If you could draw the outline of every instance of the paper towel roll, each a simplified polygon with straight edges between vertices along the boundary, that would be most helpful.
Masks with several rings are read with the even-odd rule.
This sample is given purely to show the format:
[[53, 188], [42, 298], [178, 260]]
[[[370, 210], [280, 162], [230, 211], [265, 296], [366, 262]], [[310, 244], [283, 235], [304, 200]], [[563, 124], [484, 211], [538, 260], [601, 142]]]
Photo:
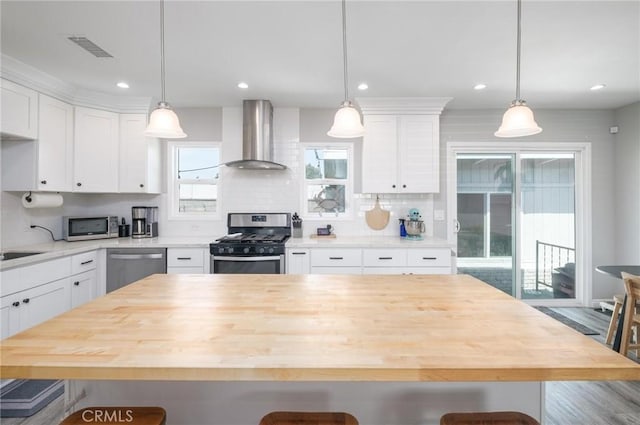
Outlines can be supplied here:
[[39, 193], [27, 192], [22, 197], [22, 205], [26, 208], [53, 208], [61, 206], [63, 203], [63, 199], [61, 194], [55, 193]]

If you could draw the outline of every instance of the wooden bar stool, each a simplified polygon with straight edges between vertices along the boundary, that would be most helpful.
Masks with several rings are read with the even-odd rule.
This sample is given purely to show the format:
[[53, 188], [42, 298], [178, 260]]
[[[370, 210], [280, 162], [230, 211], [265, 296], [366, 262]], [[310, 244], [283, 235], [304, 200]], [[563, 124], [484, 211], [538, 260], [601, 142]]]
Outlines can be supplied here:
[[639, 300], [640, 302], [640, 276], [636, 276], [623, 272], [622, 271], [621, 276], [624, 282], [627, 299], [627, 303], [625, 309], [625, 313], [620, 351], [623, 356], [627, 355], [629, 349], [636, 349], [636, 356], [638, 356], [640, 347], [640, 335], [636, 335], [636, 339], [635, 343], [631, 343], [633, 332], [633, 328], [640, 329], [640, 314], [637, 314], [636, 307]]
[[262, 418], [259, 425], [358, 425], [358, 421], [351, 415], [347, 413], [337, 412], [303, 412], [279, 411], [269, 413]]
[[624, 295], [617, 295], [617, 294], [613, 296], [614, 305], [611, 318], [606, 337], [606, 344], [611, 345], [616, 331], [620, 313], [624, 299]]
[[110, 425], [120, 425], [124, 424], [133, 425], [166, 425], [166, 413], [164, 409], [159, 407], [122, 407], [110, 406], [108, 407], [88, 407], [75, 412], [63, 420], [59, 425], [85, 425], [89, 424]]
[[442, 416], [440, 420], [440, 425], [540, 425], [538, 421], [526, 414], [518, 412], [504, 411], [506, 412], [481, 412], [459, 413], [448, 413]]

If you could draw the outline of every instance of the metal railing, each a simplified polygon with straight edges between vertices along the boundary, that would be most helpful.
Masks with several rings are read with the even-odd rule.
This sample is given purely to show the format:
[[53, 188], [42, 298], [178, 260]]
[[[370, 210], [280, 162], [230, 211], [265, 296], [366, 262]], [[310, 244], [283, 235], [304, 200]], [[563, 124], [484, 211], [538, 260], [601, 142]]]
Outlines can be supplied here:
[[575, 263], [575, 248], [567, 247], [559, 245], [543, 242], [536, 240], [536, 278], [535, 276], [536, 291], [539, 291], [539, 285], [543, 285], [550, 288], [552, 287], [552, 272], [559, 267], [563, 267], [568, 263]]

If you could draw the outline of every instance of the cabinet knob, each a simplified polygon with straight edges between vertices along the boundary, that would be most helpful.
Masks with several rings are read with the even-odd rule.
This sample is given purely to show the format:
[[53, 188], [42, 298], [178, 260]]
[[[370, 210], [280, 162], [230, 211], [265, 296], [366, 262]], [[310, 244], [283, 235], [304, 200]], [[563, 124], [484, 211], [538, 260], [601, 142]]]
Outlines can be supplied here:
[[394, 184], [393, 183], [392, 188], [396, 188], [396, 185]]
[[13, 301], [12, 306], [17, 307], [20, 305], [20, 302], [16, 301], [17, 302], [14, 302]]
[[406, 184], [402, 184], [404, 185], [401, 187], [406, 188]]
[[48, 183], [47, 182], [46, 180], [41, 180], [41, 182], [40, 183], [44, 185]]
[[80, 282], [79, 281], [75, 281], [73, 284], [76, 286], [79, 286]]
[[30, 300], [29, 298], [26, 298], [22, 300], [23, 303], [28, 304]]
[[83, 184], [80, 182], [78, 182], [77, 185], [79, 187]]
[[140, 188], [144, 188], [144, 184], [140, 184], [140, 186], [139, 184]]

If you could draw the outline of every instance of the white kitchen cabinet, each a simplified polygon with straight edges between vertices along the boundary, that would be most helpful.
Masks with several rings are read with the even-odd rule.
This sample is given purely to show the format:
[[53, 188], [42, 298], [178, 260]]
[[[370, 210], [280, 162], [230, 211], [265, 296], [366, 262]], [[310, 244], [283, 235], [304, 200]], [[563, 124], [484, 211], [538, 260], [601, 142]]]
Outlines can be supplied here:
[[70, 309], [71, 305], [70, 288], [70, 282], [69, 278], [65, 278], [56, 281], [41, 285], [0, 298], [1, 315], [2, 319], [1, 337], [5, 338], [36, 325]]
[[427, 247], [429, 248], [413, 248], [363, 249], [363, 255], [364, 261], [363, 274], [452, 274], [451, 250], [449, 248]]
[[374, 114], [364, 116], [365, 134], [363, 144], [362, 177], [362, 193], [438, 193], [439, 187], [439, 115], [406, 115]]
[[167, 248], [167, 274], [199, 274], [206, 273], [205, 266], [208, 250], [200, 248]]
[[147, 114], [120, 114], [119, 119], [119, 192], [128, 193], [161, 193], [161, 156], [160, 141], [156, 138], [145, 137], [144, 132], [147, 125]]
[[79, 254], [71, 256], [71, 271], [72, 275], [70, 279], [71, 281], [70, 289], [71, 303], [70, 307], [74, 308], [96, 298], [97, 294], [97, 250]]
[[118, 193], [119, 155], [119, 118], [118, 114], [106, 111], [82, 107], [75, 107], [74, 168], [74, 176], [73, 191], [78, 192], [105, 193]]
[[362, 249], [356, 248], [315, 248], [310, 251], [311, 257], [310, 262], [311, 270], [311, 274], [362, 274]]
[[2, 180], [3, 190], [22, 191], [22, 190], [70, 192], [72, 188], [73, 169], [72, 165], [73, 157], [73, 106], [45, 95], [40, 94], [38, 99], [39, 133], [39, 139], [31, 141], [8, 141], [2, 144]]
[[287, 248], [286, 251], [286, 274], [309, 274], [311, 269], [310, 268], [310, 250], [305, 248]]
[[12, 82], [5, 79], [0, 79], [1, 118], [1, 132], [3, 140], [14, 139], [36, 139], [38, 135], [38, 96], [37, 92], [33, 90]]

